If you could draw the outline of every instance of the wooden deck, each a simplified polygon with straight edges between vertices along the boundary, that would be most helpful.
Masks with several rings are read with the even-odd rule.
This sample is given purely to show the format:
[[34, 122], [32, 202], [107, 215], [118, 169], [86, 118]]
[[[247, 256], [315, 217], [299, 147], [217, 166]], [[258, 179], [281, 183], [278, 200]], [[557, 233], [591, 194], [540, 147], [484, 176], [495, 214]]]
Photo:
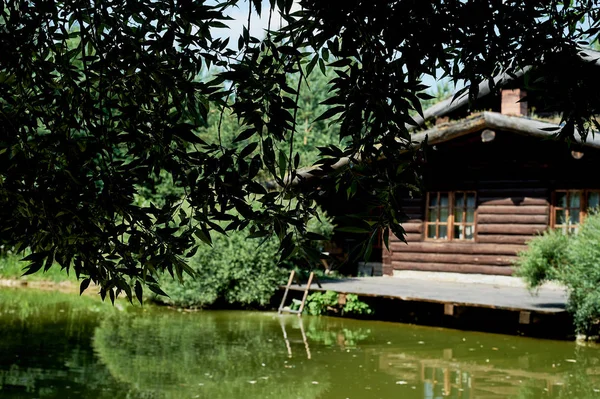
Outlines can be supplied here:
[[[324, 291], [331, 290], [339, 293], [354, 294], [365, 296], [398, 299], [405, 301], [437, 303], [468, 307], [474, 307], [536, 313], [548, 315], [565, 313], [567, 294], [563, 289], [541, 287], [536, 297], [524, 288], [480, 283], [466, 283], [385, 277], [363, 277], [321, 281], [321, 289], [313, 282], [310, 291]], [[306, 285], [299, 286], [295, 283], [289, 289], [304, 291]]]

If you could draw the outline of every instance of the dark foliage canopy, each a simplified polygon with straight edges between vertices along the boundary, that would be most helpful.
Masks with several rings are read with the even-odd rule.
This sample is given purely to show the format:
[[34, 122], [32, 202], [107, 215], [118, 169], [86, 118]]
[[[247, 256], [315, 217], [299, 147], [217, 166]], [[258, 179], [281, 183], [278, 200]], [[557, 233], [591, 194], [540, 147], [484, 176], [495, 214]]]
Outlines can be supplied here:
[[[379, 231], [401, 233], [398, 191], [419, 181], [414, 166], [423, 158], [415, 153], [410, 162], [399, 154], [408, 148], [412, 111], [421, 112], [420, 99], [427, 99], [422, 75], [445, 75], [465, 82], [472, 98], [476, 98], [478, 83], [499, 74], [558, 59], [541, 77], [557, 83], [575, 61], [582, 42], [596, 38], [599, 24], [597, 1], [415, 0], [277, 0], [244, 2], [240, 0], [17, 0], [0, 2], [0, 240], [4, 246], [30, 251], [28, 273], [58, 264], [80, 275], [83, 289], [92, 281], [100, 285], [102, 296], [124, 293], [141, 297], [143, 286], [161, 292], [153, 277], [165, 269], [176, 277], [190, 271], [185, 261], [200, 241], [210, 244], [212, 234], [250, 227], [254, 237], [278, 236], [282, 260], [297, 252], [312, 260], [320, 256], [309, 246], [294, 246], [295, 236], [306, 236], [306, 221], [314, 215], [314, 188], [297, 189], [296, 169], [301, 162], [292, 144], [296, 128], [298, 86], [289, 86], [291, 74], [301, 83], [308, 74], [335, 70], [327, 111], [319, 118], [339, 122], [343, 144], [321, 148], [323, 171], [343, 157], [350, 157], [349, 167], [327, 174], [334, 182], [324, 195], [352, 196], [359, 190], [369, 193], [364, 214], [356, 218], [349, 230], [367, 233], [366, 252]], [[583, 134], [592, 128], [598, 105], [588, 100], [584, 85], [571, 75], [568, 86], [559, 84], [547, 99], [559, 104], [568, 127], [563, 133], [571, 136], [576, 125]], [[204, 142], [198, 135], [211, 107], [239, 120], [241, 127], [234, 146]], [[157, 206], [139, 200], [141, 190], [166, 172], [184, 195]], [[231, 24], [230, 11], [243, 6], [250, 10], [241, 36], [230, 40], [216, 34]], [[271, 22], [264, 35], [255, 38], [248, 29], [260, 14]], [[281, 190], [267, 192], [257, 176], [277, 182]]]

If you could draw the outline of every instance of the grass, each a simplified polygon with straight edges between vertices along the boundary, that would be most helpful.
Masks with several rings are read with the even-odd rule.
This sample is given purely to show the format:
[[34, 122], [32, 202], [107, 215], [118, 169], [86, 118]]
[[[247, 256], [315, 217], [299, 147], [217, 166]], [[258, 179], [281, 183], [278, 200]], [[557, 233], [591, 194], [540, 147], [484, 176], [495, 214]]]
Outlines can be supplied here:
[[23, 276], [24, 271], [23, 268], [28, 264], [25, 262], [21, 262], [22, 256], [11, 253], [0, 255], [0, 278], [7, 279], [12, 279], [28, 281], [50, 281], [54, 282], [71, 281], [76, 282], [75, 274], [67, 275], [66, 271], [60, 269], [59, 265], [55, 264], [46, 272], [40, 271], [31, 275]]

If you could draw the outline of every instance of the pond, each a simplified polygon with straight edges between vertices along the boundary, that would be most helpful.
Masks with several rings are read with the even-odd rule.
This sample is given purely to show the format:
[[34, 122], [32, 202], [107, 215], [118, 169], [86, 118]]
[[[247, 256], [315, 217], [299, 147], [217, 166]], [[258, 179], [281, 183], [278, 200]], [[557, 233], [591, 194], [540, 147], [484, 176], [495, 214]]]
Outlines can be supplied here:
[[319, 399], [414, 398], [600, 398], [600, 351], [595, 347], [578, 346], [574, 343], [459, 331], [380, 322], [370, 322], [339, 318], [282, 316], [267, 312], [210, 311], [186, 312], [148, 306], [143, 307], [120, 303], [114, 307], [89, 297], [42, 291], [1, 289], [0, 294], [0, 398], [129, 398], [236, 398]]

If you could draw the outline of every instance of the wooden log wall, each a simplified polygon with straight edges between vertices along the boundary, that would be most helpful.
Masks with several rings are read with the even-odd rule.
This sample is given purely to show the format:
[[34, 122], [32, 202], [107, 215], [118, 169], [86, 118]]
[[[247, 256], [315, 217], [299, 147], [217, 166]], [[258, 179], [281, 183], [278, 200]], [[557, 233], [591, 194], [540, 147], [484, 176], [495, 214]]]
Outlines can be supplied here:
[[571, 154], [572, 148], [561, 142], [503, 131], [498, 131], [493, 142], [483, 143], [479, 132], [455, 138], [431, 147], [422, 171], [423, 185], [428, 192], [475, 191], [477, 195], [477, 206], [475, 218], [475, 239], [471, 241], [425, 240], [425, 199], [407, 199], [402, 206], [407, 218], [403, 224], [408, 245], [394, 237], [390, 238], [390, 250], [383, 253], [384, 272], [391, 275], [396, 270], [415, 270], [510, 275], [517, 252], [526, 249], [526, 242], [550, 226], [550, 201], [554, 190], [575, 189], [600, 189], [600, 184], [589, 176], [589, 171], [600, 169], [600, 150], [587, 147], [581, 149], [586, 156], [576, 160]]
[[[406, 232], [407, 245], [394, 236], [390, 238], [390, 251], [384, 251], [384, 273], [392, 275], [394, 270], [434, 271], [504, 275], [512, 275], [512, 266], [519, 252], [527, 248], [525, 243], [535, 235], [549, 227], [549, 210], [550, 189], [541, 187], [541, 182], [527, 182], [528, 187], [523, 187], [524, 182], [496, 182], [479, 182], [477, 190], [476, 233], [474, 241], [458, 240], [450, 241], [425, 239], [425, 206], [424, 199], [415, 199], [407, 200], [404, 209], [407, 219], [403, 226]], [[503, 188], [509, 186], [520, 188]]]

